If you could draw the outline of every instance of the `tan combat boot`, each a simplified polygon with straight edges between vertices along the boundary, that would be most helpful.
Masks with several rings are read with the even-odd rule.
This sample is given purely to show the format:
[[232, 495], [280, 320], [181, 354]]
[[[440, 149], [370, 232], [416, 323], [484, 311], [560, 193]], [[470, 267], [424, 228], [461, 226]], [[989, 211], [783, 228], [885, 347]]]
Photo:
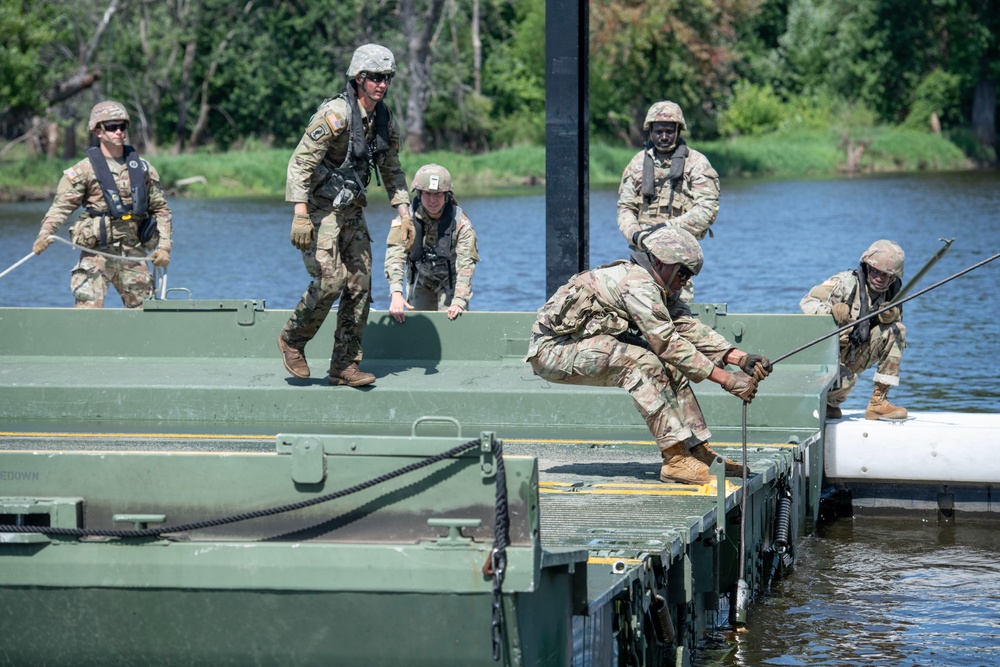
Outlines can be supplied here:
[[880, 383], [875, 383], [873, 394], [865, 412], [865, 419], [870, 420], [888, 419], [886, 420], [907, 419], [907, 409], [894, 405], [887, 400], [887, 394], [891, 385]]
[[[699, 461], [710, 467], [718, 456], [722, 456], [707, 446], [707, 443], [702, 443], [691, 449], [690, 453]], [[744, 466], [727, 457], [723, 457], [725, 464], [725, 474], [727, 477], [734, 476], [738, 476], [742, 477]]]
[[310, 376], [310, 370], [302, 349], [296, 348], [285, 341], [282, 335], [279, 335], [278, 344], [280, 350], [282, 354], [284, 366], [289, 373], [299, 379], [308, 379]]
[[357, 387], [367, 385], [373, 383], [376, 379], [374, 374], [364, 372], [359, 370], [357, 363], [352, 363], [345, 368], [341, 369], [331, 368], [329, 373], [328, 382], [332, 385], [345, 385], [353, 387]]
[[661, 467], [660, 478], [663, 483], [703, 484], [709, 483], [715, 479], [709, 472], [708, 467], [692, 455], [683, 444], [676, 444], [662, 451], [663, 464]]

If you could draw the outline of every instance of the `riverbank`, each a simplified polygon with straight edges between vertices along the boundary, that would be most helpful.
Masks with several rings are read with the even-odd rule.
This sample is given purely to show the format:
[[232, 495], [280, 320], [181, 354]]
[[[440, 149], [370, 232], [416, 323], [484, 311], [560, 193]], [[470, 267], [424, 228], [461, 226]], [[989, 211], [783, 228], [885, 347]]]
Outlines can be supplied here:
[[[875, 128], [862, 139], [846, 144], [834, 130], [774, 134], [713, 141], [690, 140], [691, 147], [705, 153], [723, 178], [744, 177], [798, 178], [807, 177], [830, 177], [850, 172], [848, 150], [855, 151], [855, 173], [874, 173], [969, 170], [975, 165], [957, 145], [943, 136], [892, 128]], [[201, 152], [192, 154], [148, 156], [160, 175], [163, 184], [173, 196], [210, 197], [283, 197], [286, 170], [291, 148], [219, 153]], [[545, 148], [541, 146], [516, 146], [474, 156], [441, 151], [400, 155], [405, 172], [412, 175], [420, 165], [433, 161], [444, 165], [451, 171], [458, 198], [465, 196], [494, 196], [542, 191], [545, 174]], [[21, 201], [51, 199], [62, 171], [76, 160], [25, 158], [0, 161], [0, 201]], [[590, 145], [590, 185], [596, 189], [618, 187], [622, 170], [637, 150], [632, 147]]]

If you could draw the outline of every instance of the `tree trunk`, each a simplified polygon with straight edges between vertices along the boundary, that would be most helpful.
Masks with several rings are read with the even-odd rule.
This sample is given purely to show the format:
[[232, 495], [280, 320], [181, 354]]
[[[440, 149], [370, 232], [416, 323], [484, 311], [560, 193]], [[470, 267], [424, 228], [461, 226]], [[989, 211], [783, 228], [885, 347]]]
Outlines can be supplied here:
[[997, 136], [996, 131], [996, 116], [997, 98], [996, 85], [994, 81], [980, 80], [975, 87], [972, 114], [972, 120], [973, 130], [980, 143], [985, 147], [996, 149]]
[[181, 82], [177, 100], [178, 110], [178, 116], [176, 132], [177, 137], [173, 152], [179, 153], [184, 151], [186, 144], [186, 132], [188, 95], [190, 87], [191, 72], [197, 51], [197, 41], [193, 39], [185, 45], [184, 57], [182, 63]]
[[409, 71], [409, 94], [405, 124], [407, 149], [413, 152], [419, 153], [424, 151], [426, 143], [424, 118], [430, 96], [430, 85], [434, 29], [441, 17], [444, 0], [429, 0], [425, 13], [419, 22], [416, 13], [415, 0], [399, 0], [404, 29], [408, 40]]
[[472, 23], [473, 68], [474, 93], [481, 94], [481, 74], [482, 52], [482, 44], [480, 36], [480, 27], [479, 0], [473, 0]]

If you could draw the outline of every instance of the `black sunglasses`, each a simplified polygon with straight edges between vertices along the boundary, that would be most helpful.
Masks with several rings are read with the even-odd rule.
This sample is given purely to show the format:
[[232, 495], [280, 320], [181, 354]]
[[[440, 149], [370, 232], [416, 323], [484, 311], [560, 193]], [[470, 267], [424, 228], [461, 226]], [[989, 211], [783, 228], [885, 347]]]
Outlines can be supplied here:
[[678, 276], [682, 281], [686, 282], [690, 280], [694, 275], [692, 271], [686, 267], [680, 266], [678, 272]]
[[392, 73], [387, 74], [378, 72], [372, 72], [370, 73], [366, 73], [366, 79], [376, 84], [384, 82], [391, 83], [393, 77]]
[[103, 123], [103, 128], [106, 132], [113, 133], [120, 130], [123, 131], [127, 131], [128, 127], [128, 123], [124, 122], [114, 122], [112, 123]]

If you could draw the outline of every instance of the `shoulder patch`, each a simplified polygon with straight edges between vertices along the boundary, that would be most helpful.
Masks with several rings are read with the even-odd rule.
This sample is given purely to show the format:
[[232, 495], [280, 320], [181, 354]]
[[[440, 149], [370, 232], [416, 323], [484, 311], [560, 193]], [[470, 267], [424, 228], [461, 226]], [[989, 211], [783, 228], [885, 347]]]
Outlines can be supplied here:
[[327, 121], [334, 132], [341, 130], [344, 126], [343, 121], [337, 117], [336, 113], [331, 113], [326, 116]]
[[308, 136], [313, 140], [316, 141], [322, 138], [327, 132], [326, 125], [319, 125], [308, 132]]
[[72, 181], [79, 177], [80, 174], [74, 167], [70, 167], [63, 172], [69, 180]]

